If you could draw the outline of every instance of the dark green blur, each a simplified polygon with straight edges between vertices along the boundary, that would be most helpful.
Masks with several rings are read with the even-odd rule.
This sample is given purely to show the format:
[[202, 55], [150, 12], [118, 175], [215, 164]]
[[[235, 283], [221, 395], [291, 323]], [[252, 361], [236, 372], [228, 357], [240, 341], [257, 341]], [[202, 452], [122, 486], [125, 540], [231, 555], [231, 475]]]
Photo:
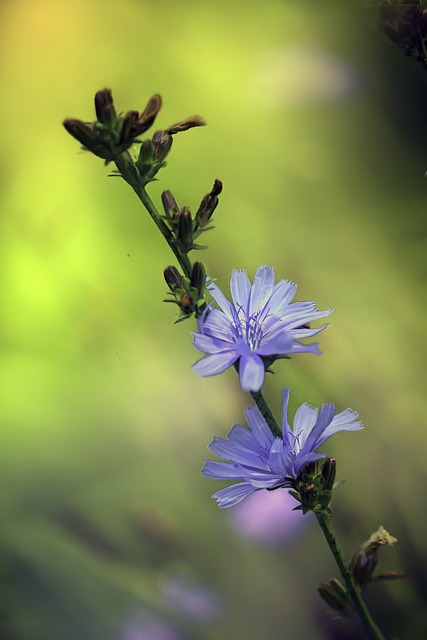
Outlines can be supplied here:
[[[298, 283], [297, 300], [315, 300], [320, 308], [334, 307], [329, 328], [318, 337], [324, 356], [302, 356], [275, 364], [264, 391], [279, 415], [281, 388], [291, 386], [291, 411], [305, 401], [317, 406], [329, 401], [357, 410], [367, 429], [335, 436], [324, 449], [337, 460], [337, 479], [347, 479], [332, 501], [335, 527], [348, 556], [382, 524], [399, 542], [384, 552], [380, 569], [408, 571], [409, 580], [370, 587], [367, 597], [373, 616], [388, 637], [426, 638], [427, 571], [425, 354], [427, 191], [427, 73], [411, 59], [405, 59], [376, 27], [376, 12], [367, 2], [253, 1], [52, 1], [8, 0], [0, 8], [2, 154], [0, 158], [1, 327], [0, 556], [0, 636], [8, 640], [120, 640], [127, 621], [143, 610], [170, 621], [192, 640], [312, 640], [333, 637], [328, 614], [316, 588], [337, 573], [322, 534], [313, 521], [298, 536], [274, 547], [246, 541], [232, 528], [228, 512], [219, 510], [209, 496], [222, 485], [199, 475], [212, 436], [224, 436], [234, 422], [244, 422], [243, 409], [252, 399], [240, 390], [234, 370], [210, 379], [199, 378], [190, 368], [200, 355], [191, 346], [190, 321], [173, 326], [174, 306], [163, 304], [167, 288], [162, 273], [174, 258], [130, 188], [96, 157], [82, 151], [61, 125], [64, 118], [94, 119], [93, 96], [102, 87], [112, 87], [117, 110], [142, 109], [151, 95], [161, 93], [164, 105], [155, 124], [163, 128], [194, 113], [204, 117], [209, 126], [177, 135], [166, 167], [147, 191], [161, 208], [160, 193], [169, 188], [179, 203], [195, 211], [216, 177], [224, 183], [213, 230], [203, 238], [210, 250], [193, 254], [227, 293], [232, 268], [246, 268], [251, 278], [260, 264], [274, 265], [277, 279], [288, 278]], [[213, 623], [193, 620], [165, 604], [161, 588], [167, 576], [184, 571], [219, 595], [223, 612]]]

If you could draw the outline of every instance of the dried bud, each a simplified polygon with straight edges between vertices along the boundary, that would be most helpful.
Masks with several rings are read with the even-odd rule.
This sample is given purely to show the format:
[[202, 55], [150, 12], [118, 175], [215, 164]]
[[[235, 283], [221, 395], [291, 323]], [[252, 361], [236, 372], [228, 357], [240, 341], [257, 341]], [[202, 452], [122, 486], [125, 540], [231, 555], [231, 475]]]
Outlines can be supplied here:
[[199, 297], [203, 295], [206, 283], [206, 272], [205, 265], [201, 262], [194, 262], [191, 275], [190, 285], [196, 289], [199, 295]]
[[386, 545], [392, 545], [398, 540], [392, 536], [381, 526], [378, 530], [371, 535], [369, 539], [365, 542], [355, 551], [350, 560], [349, 567], [357, 583], [362, 585], [372, 580], [372, 574], [376, 567], [378, 562], [378, 552], [380, 547]]
[[86, 149], [92, 149], [97, 143], [97, 137], [95, 133], [88, 125], [83, 122], [79, 120], [73, 119], [68, 119], [63, 122], [63, 125], [67, 132], [80, 142]]
[[168, 266], [164, 271], [164, 278], [169, 288], [173, 293], [176, 289], [181, 287], [182, 277], [178, 270], [175, 266]]
[[138, 117], [130, 131], [130, 137], [135, 138], [140, 135], [146, 131], [151, 127], [154, 122], [156, 117], [162, 106], [162, 100], [160, 94], [156, 94], [150, 98], [143, 112]]
[[152, 144], [154, 149], [157, 162], [161, 163], [166, 157], [169, 152], [173, 142], [172, 137], [167, 133], [163, 131], [157, 131], [154, 135], [152, 139]]
[[185, 207], [182, 211], [179, 216], [177, 237], [184, 251], [187, 252], [191, 249], [193, 241], [193, 222], [190, 210]]
[[222, 182], [216, 179], [214, 183], [213, 187], [210, 193], [204, 196], [202, 200], [198, 210], [195, 216], [195, 220], [198, 222], [198, 226], [201, 228], [205, 227], [208, 223], [213, 214], [214, 211], [218, 204], [218, 196], [222, 190]]
[[138, 111], [128, 111], [125, 115], [122, 121], [122, 125], [121, 129], [119, 142], [120, 144], [128, 142], [132, 137], [131, 132], [133, 129], [138, 118]]
[[205, 120], [200, 116], [194, 115], [170, 126], [164, 131], [172, 135], [181, 132], [185, 131], [192, 128], [201, 126], [205, 126], [206, 124]]
[[322, 469], [322, 475], [324, 482], [324, 489], [330, 491], [332, 490], [334, 485], [336, 474], [336, 460], [332, 458], [328, 458], [324, 463]]
[[348, 595], [346, 590], [342, 584], [335, 578], [333, 578], [327, 583], [321, 583], [318, 589], [319, 594], [322, 598], [332, 609], [340, 611], [346, 607], [348, 603]]
[[95, 96], [95, 108], [96, 114], [98, 121], [102, 123], [107, 125], [111, 125], [115, 121], [116, 117], [116, 112], [114, 107], [112, 93], [110, 89], [104, 89], [97, 92]]

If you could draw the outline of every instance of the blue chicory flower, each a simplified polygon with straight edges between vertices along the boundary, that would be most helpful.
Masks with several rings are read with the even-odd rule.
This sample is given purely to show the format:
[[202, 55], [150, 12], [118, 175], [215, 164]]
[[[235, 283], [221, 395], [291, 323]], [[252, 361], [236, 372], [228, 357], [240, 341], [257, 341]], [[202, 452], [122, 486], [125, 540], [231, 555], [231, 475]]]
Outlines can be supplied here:
[[331, 403], [323, 404], [320, 411], [304, 402], [295, 413], [293, 431], [288, 424], [287, 416], [289, 389], [284, 388], [282, 399], [283, 412], [281, 437], [275, 437], [268, 426], [257, 405], [253, 405], [244, 411], [250, 428], [235, 424], [226, 439], [215, 437], [209, 448], [213, 453], [229, 462], [206, 460], [202, 473], [207, 477], [226, 480], [244, 480], [242, 482], [232, 485], [217, 492], [213, 496], [222, 508], [233, 506], [257, 490], [292, 486], [292, 479], [296, 479], [304, 466], [326, 456], [316, 450], [330, 437], [341, 430], [351, 431], [363, 428], [361, 421], [356, 421], [358, 414], [349, 408], [335, 415], [335, 405]]
[[245, 270], [233, 270], [230, 286], [233, 303], [229, 302], [214, 282], [209, 285], [209, 291], [221, 309], [211, 307], [198, 320], [198, 332], [193, 332], [194, 346], [207, 355], [192, 366], [196, 372], [205, 377], [221, 373], [230, 366], [238, 362], [239, 378], [243, 391], [258, 391], [263, 384], [265, 370], [277, 358], [289, 356], [296, 353], [312, 353], [321, 355], [317, 343], [306, 345], [297, 340], [311, 337], [325, 329], [327, 325], [312, 329], [307, 324], [328, 315], [332, 310], [319, 311], [314, 302], [290, 302], [296, 293], [296, 284], [284, 279], [274, 285], [274, 268], [261, 265], [257, 271], [252, 286]]

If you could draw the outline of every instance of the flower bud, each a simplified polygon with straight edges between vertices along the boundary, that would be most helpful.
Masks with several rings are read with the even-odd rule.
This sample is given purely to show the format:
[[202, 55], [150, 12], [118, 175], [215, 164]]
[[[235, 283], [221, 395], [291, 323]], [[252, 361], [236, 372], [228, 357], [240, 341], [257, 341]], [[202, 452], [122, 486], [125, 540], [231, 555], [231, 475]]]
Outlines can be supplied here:
[[332, 609], [340, 611], [344, 609], [348, 603], [348, 595], [346, 590], [342, 584], [335, 578], [333, 578], [327, 583], [321, 583], [318, 589], [319, 594], [322, 598]]
[[189, 315], [193, 313], [195, 309], [194, 299], [193, 298], [190, 293], [186, 293], [182, 294], [179, 300], [178, 304], [180, 308], [185, 314]]
[[307, 485], [303, 485], [300, 489], [301, 504], [305, 510], [310, 510], [316, 506], [317, 502], [318, 494], [316, 486], [313, 484], [309, 484]]
[[210, 193], [204, 196], [202, 200], [198, 210], [195, 216], [195, 220], [198, 222], [198, 226], [201, 228], [205, 227], [208, 223], [213, 214], [214, 211], [218, 204], [218, 196], [222, 190], [222, 182], [216, 179], [214, 183], [213, 187]]
[[95, 108], [96, 114], [98, 121], [102, 123], [107, 125], [111, 125], [115, 121], [116, 117], [116, 113], [113, 102], [112, 93], [110, 89], [104, 89], [97, 92], [95, 96]]
[[138, 170], [141, 177], [146, 176], [146, 174], [150, 172], [153, 166], [154, 158], [154, 151], [152, 145], [151, 140], [146, 139], [141, 143], [136, 165]]
[[324, 463], [322, 469], [322, 475], [324, 482], [324, 489], [330, 491], [332, 490], [334, 485], [336, 474], [336, 459], [328, 458]]
[[154, 135], [152, 139], [152, 143], [155, 154], [156, 159], [159, 163], [163, 162], [169, 152], [173, 142], [172, 136], [163, 131], [157, 131]]
[[185, 207], [182, 211], [179, 216], [177, 237], [179, 242], [185, 253], [187, 253], [191, 248], [193, 240], [193, 222], [190, 210]]
[[179, 207], [173, 195], [170, 190], [166, 190], [161, 193], [161, 198], [163, 206], [166, 216], [170, 217], [174, 214], [179, 213]]
[[125, 115], [122, 121], [122, 124], [119, 141], [120, 144], [127, 143], [131, 141], [132, 137], [131, 132], [138, 118], [138, 111], [128, 111]]
[[206, 272], [205, 265], [201, 262], [194, 262], [191, 275], [190, 285], [196, 289], [200, 298], [203, 294], [206, 283]]
[[164, 132], [171, 135], [188, 130], [188, 129], [201, 126], [205, 126], [206, 124], [205, 120], [199, 115], [194, 115], [183, 120], [168, 127]]
[[173, 293], [176, 289], [181, 287], [182, 277], [178, 270], [175, 266], [168, 266], [164, 271], [164, 278], [169, 288]]
[[73, 119], [68, 119], [63, 122], [63, 125], [67, 132], [80, 142], [86, 149], [91, 149], [96, 145], [97, 141], [97, 137], [95, 133], [88, 125], [83, 122], [79, 120]]
[[318, 461], [311, 461], [303, 467], [298, 477], [298, 479], [304, 482], [310, 481], [317, 476], [318, 472]]

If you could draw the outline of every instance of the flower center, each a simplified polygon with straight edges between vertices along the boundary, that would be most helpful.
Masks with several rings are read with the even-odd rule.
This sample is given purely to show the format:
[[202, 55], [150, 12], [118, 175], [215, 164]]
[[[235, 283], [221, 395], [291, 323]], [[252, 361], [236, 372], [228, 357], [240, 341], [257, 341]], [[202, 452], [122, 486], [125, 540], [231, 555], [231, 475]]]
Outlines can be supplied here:
[[260, 312], [257, 312], [248, 318], [241, 307], [236, 311], [233, 324], [236, 340], [244, 340], [248, 345], [252, 351], [256, 350], [259, 346], [264, 334], [263, 333], [262, 325], [258, 318]]

